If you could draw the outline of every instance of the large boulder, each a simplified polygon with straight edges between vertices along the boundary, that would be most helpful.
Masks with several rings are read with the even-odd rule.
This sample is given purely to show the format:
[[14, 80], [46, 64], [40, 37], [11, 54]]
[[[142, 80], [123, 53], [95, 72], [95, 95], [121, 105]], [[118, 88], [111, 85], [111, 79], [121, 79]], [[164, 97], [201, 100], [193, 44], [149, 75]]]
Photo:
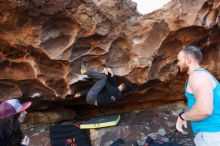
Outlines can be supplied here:
[[[220, 35], [219, 22], [219, 12], [220, 2], [217, 0], [174, 0], [168, 3], [161, 9], [145, 15], [139, 14], [136, 9], [136, 4], [130, 0], [77, 0], [73, 1], [69, 0], [6, 0], [0, 2], [0, 66], [1, 70], [0, 75], [0, 91], [1, 101], [11, 98], [18, 97], [35, 102], [40, 101], [62, 102], [64, 106], [77, 106], [85, 103], [84, 99], [80, 100], [72, 98], [79, 88], [78, 77], [81, 62], [84, 62], [88, 69], [97, 71], [101, 71], [104, 65], [111, 66], [113, 72], [120, 81], [126, 81], [132, 83], [134, 86], [133, 90], [125, 95], [125, 100], [111, 109], [108, 113], [127, 111], [142, 108], [150, 107], [183, 99], [183, 92], [185, 76], [179, 73], [176, 63], [176, 57], [178, 52], [184, 47], [191, 44], [200, 46], [204, 54], [204, 59], [202, 66], [208, 69], [220, 79], [219, 66], [219, 51], [220, 43], [218, 39]], [[89, 106], [85, 105], [87, 111]], [[92, 107], [89, 109], [96, 109]]]

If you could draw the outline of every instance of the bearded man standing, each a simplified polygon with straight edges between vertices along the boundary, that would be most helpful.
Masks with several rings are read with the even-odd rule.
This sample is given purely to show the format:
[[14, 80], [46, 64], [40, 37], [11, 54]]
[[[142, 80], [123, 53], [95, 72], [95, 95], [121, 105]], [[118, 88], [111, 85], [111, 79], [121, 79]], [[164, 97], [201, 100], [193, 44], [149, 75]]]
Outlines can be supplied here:
[[193, 132], [195, 135], [194, 141], [196, 146], [220, 146], [220, 85], [218, 81], [211, 73], [204, 69], [200, 67], [200, 63], [202, 60], [202, 53], [200, 48], [196, 46], [188, 46], [180, 51], [177, 58], [179, 67], [181, 72], [186, 72], [189, 76], [186, 82], [185, 87], [185, 96], [187, 97], [188, 105], [188, 111], [180, 113], [176, 123], [176, 127], [179, 132], [184, 132], [183, 127], [187, 128], [187, 121], [191, 122]]

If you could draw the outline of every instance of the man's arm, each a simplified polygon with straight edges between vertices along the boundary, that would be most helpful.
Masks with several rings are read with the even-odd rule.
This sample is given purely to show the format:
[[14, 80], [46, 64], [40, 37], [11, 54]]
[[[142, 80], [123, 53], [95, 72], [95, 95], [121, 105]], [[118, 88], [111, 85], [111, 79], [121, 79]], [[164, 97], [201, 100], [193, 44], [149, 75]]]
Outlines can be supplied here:
[[190, 110], [182, 114], [183, 119], [187, 120], [188, 121], [198, 121], [204, 119], [213, 113], [213, 88], [210, 80], [207, 74], [203, 72], [196, 72], [192, 74], [189, 79], [189, 86], [193, 92], [194, 96], [195, 96], [196, 102]]

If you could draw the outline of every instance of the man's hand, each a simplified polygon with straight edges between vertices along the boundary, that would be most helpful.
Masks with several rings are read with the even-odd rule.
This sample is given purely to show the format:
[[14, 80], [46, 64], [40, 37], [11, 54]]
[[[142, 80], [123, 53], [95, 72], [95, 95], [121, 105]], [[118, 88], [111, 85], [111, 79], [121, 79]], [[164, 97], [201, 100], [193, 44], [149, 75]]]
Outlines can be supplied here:
[[113, 96], [111, 96], [111, 98], [113, 101], [114, 103], [116, 100], [117, 99]]
[[186, 129], [187, 127], [187, 121], [186, 120], [182, 120], [179, 116], [176, 123], [176, 128], [179, 132], [184, 133], [186, 132], [183, 130], [183, 125]]
[[105, 68], [107, 67], [103, 68], [103, 74], [104, 72], [107, 76], [110, 72], [111, 77], [115, 76], [114, 75], [111, 69], [109, 67]]
[[75, 98], [80, 98], [81, 96], [81, 94], [79, 92], [75, 94], [74, 97]]
[[27, 146], [29, 145], [29, 138], [26, 134], [24, 138], [21, 143], [21, 144]]

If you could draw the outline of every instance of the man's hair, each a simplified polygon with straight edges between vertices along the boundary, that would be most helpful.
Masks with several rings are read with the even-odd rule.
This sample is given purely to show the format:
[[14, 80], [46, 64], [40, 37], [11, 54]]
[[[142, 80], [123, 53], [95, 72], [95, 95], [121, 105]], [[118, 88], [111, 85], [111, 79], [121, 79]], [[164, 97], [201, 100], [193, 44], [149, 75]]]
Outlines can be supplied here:
[[202, 56], [201, 48], [200, 48], [196, 46], [189, 46], [185, 48], [182, 50], [186, 55], [191, 55], [200, 63], [202, 61], [203, 55]]

